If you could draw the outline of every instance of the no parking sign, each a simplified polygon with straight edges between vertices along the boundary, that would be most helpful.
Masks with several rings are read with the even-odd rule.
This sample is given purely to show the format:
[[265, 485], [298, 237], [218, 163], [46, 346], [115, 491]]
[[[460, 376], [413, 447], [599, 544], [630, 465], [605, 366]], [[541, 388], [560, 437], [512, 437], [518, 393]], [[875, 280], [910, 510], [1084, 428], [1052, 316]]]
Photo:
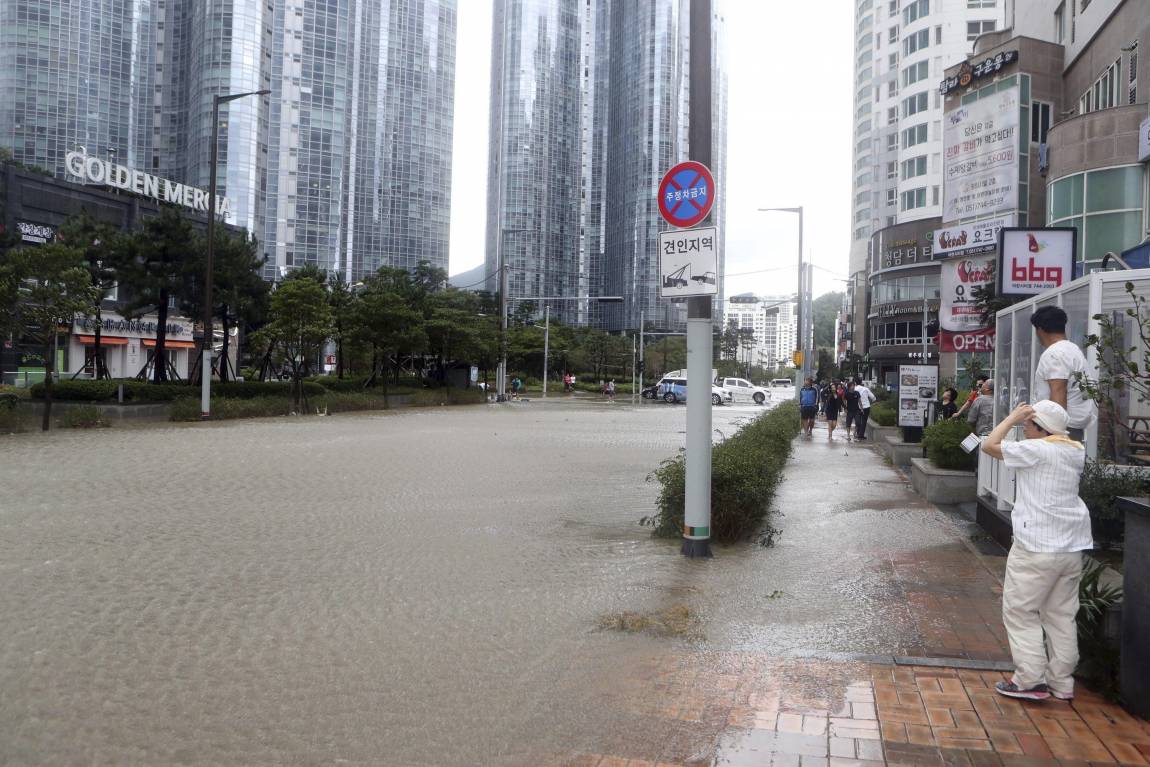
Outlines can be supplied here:
[[660, 185], [658, 195], [659, 210], [664, 219], [673, 226], [681, 228], [690, 228], [703, 221], [710, 212], [716, 195], [714, 179], [709, 169], [701, 163], [694, 161], [685, 161], [674, 166], [665, 174]]

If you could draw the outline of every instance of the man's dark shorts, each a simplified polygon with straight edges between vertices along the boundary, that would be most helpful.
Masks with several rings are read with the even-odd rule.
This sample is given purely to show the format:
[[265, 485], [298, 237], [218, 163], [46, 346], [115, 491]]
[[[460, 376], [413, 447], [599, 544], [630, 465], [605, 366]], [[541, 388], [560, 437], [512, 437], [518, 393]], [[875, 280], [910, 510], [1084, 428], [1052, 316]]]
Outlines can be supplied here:
[[814, 419], [817, 415], [817, 406], [804, 406], [800, 408], [802, 419]]

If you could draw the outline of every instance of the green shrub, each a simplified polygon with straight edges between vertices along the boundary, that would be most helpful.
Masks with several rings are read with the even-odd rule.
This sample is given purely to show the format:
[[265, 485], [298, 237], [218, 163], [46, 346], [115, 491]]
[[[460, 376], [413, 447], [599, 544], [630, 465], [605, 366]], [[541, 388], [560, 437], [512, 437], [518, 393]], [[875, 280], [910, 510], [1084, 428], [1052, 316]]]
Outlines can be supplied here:
[[1104, 566], [1091, 557], [1085, 557], [1083, 571], [1079, 586], [1079, 610], [1076, 617], [1080, 662], [1076, 673], [1094, 690], [1113, 700], [1117, 698], [1119, 687], [1120, 655], [1118, 642], [1105, 635], [1105, 615], [1124, 595], [1120, 587], [1103, 585], [1101, 578], [1105, 570]]
[[[711, 538], [720, 544], [748, 540], [760, 529], [767, 518], [786, 463], [792, 453], [792, 442], [799, 432], [798, 404], [790, 400], [745, 424], [736, 433], [712, 449], [712, 496]], [[661, 537], [678, 537], [682, 535], [685, 501], [685, 455], [681, 450], [678, 456], [666, 460], [648, 477], [661, 483], [656, 514], [642, 521], [655, 528], [654, 535]]]
[[883, 400], [872, 405], [868, 417], [880, 426], [888, 427], [897, 426], [897, 412], [892, 404]]
[[322, 411], [325, 410], [330, 413], [388, 409], [389, 405], [387, 400], [379, 389], [370, 389], [365, 392], [330, 392], [315, 402], [313, 406]]
[[[117, 382], [109, 381], [81, 380], [62, 380], [55, 383], [53, 390], [53, 399], [63, 401], [83, 401], [92, 402], [107, 401], [115, 398], [117, 389]], [[45, 390], [44, 382], [40, 382], [30, 387], [31, 396], [36, 399], [43, 399]]]
[[378, 377], [371, 387], [365, 387], [368, 377], [361, 377], [340, 379], [335, 376], [323, 376], [313, 379], [315, 383], [319, 384], [322, 388], [328, 391], [356, 393], [354, 392], [372, 391], [381, 387], [381, 383]]
[[[290, 399], [292, 395], [292, 381], [274, 381], [260, 382], [256, 381], [230, 382], [212, 382], [212, 395], [230, 399], [248, 399], [281, 396]], [[302, 384], [304, 393], [308, 398], [319, 397], [326, 393], [326, 389], [313, 379], [303, 379]]]
[[923, 435], [923, 443], [927, 456], [937, 468], [970, 471], [977, 467], [977, 452], [966, 453], [960, 444], [963, 439], [973, 432], [973, 425], [964, 419], [948, 420], [939, 420], [925, 429]]
[[98, 408], [94, 405], [84, 405], [84, 406], [69, 408], [63, 411], [58, 420], [58, 425], [62, 428], [103, 428], [111, 425], [103, 418]]
[[183, 398], [200, 398], [200, 387], [176, 382], [158, 384], [134, 380], [125, 380], [113, 382], [124, 386], [124, 395], [125, 401], [140, 402], [167, 402]]
[[1087, 459], [1079, 488], [1079, 495], [1088, 507], [1091, 519], [1093, 536], [1098, 547], [1109, 547], [1124, 540], [1124, 513], [1117, 508], [1116, 499], [1121, 496], [1140, 496], [1146, 494], [1150, 483], [1145, 474], [1134, 468], [1103, 463]]

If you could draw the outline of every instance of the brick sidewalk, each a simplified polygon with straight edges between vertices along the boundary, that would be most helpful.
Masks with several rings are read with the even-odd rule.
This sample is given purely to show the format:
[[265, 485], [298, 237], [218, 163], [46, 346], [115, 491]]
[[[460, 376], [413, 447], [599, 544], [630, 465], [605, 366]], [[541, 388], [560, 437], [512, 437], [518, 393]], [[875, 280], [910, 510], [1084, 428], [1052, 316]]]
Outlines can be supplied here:
[[[834, 767], [897, 765], [961, 767], [1047, 767], [1093, 764], [1150, 765], [1150, 724], [1082, 689], [1073, 703], [1054, 701], [1035, 703], [1006, 699], [992, 690], [994, 683], [1009, 676], [1005, 673], [921, 667], [754, 658], [723, 658], [724, 674], [685, 658], [664, 657], [658, 670], [636, 671], [657, 683], [630, 691], [629, 709], [647, 726], [671, 733], [689, 730], [696, 735], [710, 727], [719, 734], [714, 759], [674, 754], [676, 737], [619, 754], [581, 754], [557, 757], [553, 763], [574, 767]], [[621, 732], [616, 736], [634, 746], [637, 739]], [[649, 696], [654, 688], [661, 694], [655, 700]]]

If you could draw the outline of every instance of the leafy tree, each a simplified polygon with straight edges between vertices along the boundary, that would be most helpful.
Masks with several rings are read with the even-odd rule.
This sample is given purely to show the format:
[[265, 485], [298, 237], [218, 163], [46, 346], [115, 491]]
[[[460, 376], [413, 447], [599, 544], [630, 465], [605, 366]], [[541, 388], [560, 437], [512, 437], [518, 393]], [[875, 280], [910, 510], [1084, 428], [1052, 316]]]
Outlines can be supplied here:
[[424, 324], [430, 350], [436, 355], [440, 381], [446, 381], [446, 363], [452, 359], [465, 359], [479, 355], [482, 351], [484, 339], [480, 324], [476, 322], [478, 311], [478, 302], [473, 294], [454, 288], [447, 288], [431, 294], [428, 303], [430, 313]]
[[115, 261], [115, 251], [121, 244], [121, 233], [110, 224], [98, 222], [85, 210], [62, 225], [56, 235], [56, 240], [81, 250], [95, 293], [93, 305], [87, 309], [95, 316], [94, 341], [92, 350], [95, 379], [107, 379], [111, 377], [106, 365], [102, 345], [102, 303], [108, 293], [116, 283], [116, 274], [113, 268]]
[[735, 360], [737, 356], [739, 342], [737, 321], [732, 318], [728, 320], [720, 337], [719, 352], [720, 359], [731, 360]]
[[165, 207], [158, 216], [146, 219], [138, 230], [120, 240], [121, 246], [115, 249], [116, 256], [114, 264], [120, 285], [126, 287], [132, 298], [121, 307], [126, 317], [133, 318], [154, 310], [157, 315], [156, 344], [148, 359], [153, 365], [152, 381], [158, 383], [169, 380], [166, 350], [166, 330], [170, 300], [174, 297], [182, 297], [186, 287], [184, 262], [195, 241], [191, 224], [174, 208]]
[[[383, 370], [389, 358], [396, 359], [402, 351], [422, 351], [427, 345], [422, 313], [410, 305], [409, 297], [411, 285], [404, 271], [386, 268], [366, 279], [353, 308], [354, 315], [351, 319], [352, 333], [351, 338], [371, 346], [371, 372], [367, 384], [373, 383], [381, 375], [386, 393], [387, 373]], [[395, 272], [402, 272], [403, 278]]]
[[681, 336], [668, 336], [647, 347], [645, 354], [645, 368], [653, 373], [653, 377], [672, 370], [685, 369], [687, 360], [686, 339]]
[[331, 330], [332, 316], [324, 285], [313, 279], [304, 278], [284, 280], [273, 293], [270, 302], [270, 320], [265, 329], [269, 341], [274, 342], [283, 354], [292, 371], [293, 404], [297, 412], [301, 411], [303, 398], [302, 373], [308, 362], [320, 354]]
[[332, 272], [328, 276], [327, 284], [328, 294], [328, 302], [332, 315], [332, 339], [335, 344], [337, 377], [343, 379], [346, 362], [345, 353], [345, 343], [354, 336], [354, 321], [360, 316], [357, 310], [358, 298], [355, 292], [344, 280], [340, 274]]
[[832, 348], [834, 344], [834, 330], [837, 314], [841, 309], [844, 295], [842, 291], [825, 293], [812, 301], [813, 311], [815, 348]]
[[62, 242], [53, 242], [36, 248], [15, 248], [4, 251], [0, 265], [0, 290], [9, 291], [14, 284], [18, 307], [19, 323], [41, 344], [45, 361], [45, 393], [42, 430], [49, 430], [55, 368], [55, 347], [60, 325], [71, 325], [76, 315], [90, 309], [99, 291], [92, 283], [82, 249]]
[[416, 290], [424, 294], [431, 294], [447, 289], [448, 274], [446, 270], [432, 265], [427, 260], [420, 260], [410, 274], [410, 281]]

